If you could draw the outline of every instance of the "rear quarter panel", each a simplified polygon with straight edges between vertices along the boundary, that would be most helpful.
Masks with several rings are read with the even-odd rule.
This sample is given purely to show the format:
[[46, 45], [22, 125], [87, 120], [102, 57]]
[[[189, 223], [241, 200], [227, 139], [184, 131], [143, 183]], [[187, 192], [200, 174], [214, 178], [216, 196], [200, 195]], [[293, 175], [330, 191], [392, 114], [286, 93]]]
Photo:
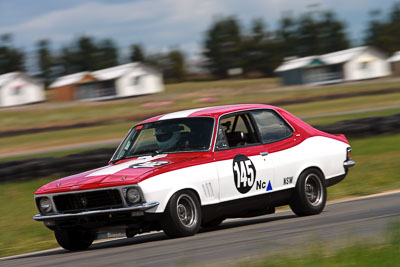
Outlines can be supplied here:
[[[312, 167], [316, 167], [320, 169], [324, 175], [326, 180], [346, 173], [342, 163], [346, 160], [346, 148], [350, 146], [345, 143], [328, 137], [318, 136], [310, 137], [299, 144], [289, 149], [270, 154], [273, 160], [275, 168], [275, 189], [278, 190], [290, 188], [295, 186], [298, 178], [305, 169]], [[289, 185], [284, 185], [283, 178], [293, 176], [293, 183]]]

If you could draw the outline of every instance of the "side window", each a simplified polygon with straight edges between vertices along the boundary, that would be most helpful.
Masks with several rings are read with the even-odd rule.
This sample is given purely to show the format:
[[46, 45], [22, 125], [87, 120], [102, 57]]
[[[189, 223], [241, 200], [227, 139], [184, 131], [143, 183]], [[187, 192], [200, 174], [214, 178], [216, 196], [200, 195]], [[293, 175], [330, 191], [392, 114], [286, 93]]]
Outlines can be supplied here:
[[253, 116], [259, 129], [263, 143], [270, 143], [285, 139], [289, 137], [293, 134], [292, 130], [282, 118], [273, 111], [265, 110], [256, 110], [251, 112]]
[[360, 65], [360, 69], [362, 70], [366, 70], [368, 67], [368, 62], [361, 62]]
[[132, 79], [132, 85], [134, 86], [138, 86], [142, 85], [143, 81], [143, 80], [146, 76], [148, 74], [139, 74], [141, 75], [134, 76]]
[[132, 85], [136, 86], [140, 84], [140, 81], [142, 76], [136, 76], [132, 78]]
[[234, 115], [220, 119], [220, 123], [217, 137], [216, 146], [217, 149], [234, 148], [254, 144], [259, 143], [258, 137], [254, 127], [250, 118], [248, 114], [243, 113]]
[[18, 85], [16, 86], [15, 86], [12, 93], [13, 95], [17, 95], [21, 94], [21, 91], [23, 86], [22, 85]]

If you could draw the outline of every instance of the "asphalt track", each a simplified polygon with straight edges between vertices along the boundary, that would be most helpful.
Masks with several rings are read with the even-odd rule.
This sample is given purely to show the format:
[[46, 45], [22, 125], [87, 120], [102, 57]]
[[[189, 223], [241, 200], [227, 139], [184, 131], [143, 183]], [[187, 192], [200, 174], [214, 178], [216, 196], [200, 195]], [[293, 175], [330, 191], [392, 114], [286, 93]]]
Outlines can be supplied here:
[[391, 194], [331, 204], [327, 205], [323, 213], [319, 215], [306, 217], [297, 217], [290, 211], [285, 211], [270, 215], [259, 217], [226, 221], [220, 226], [212, 230], [203, 231], [192, 237], [176, 239], [169, 239], [161, 232], [138, 236], [130, 239], [126, 238], [93, 244], [89, 250], [71, 253], [61, 249], [46, 251], [4, 259], [0, 259], [0, 266], [4, 267], [9, 266], [173, 266], [178, 265], [209, 264], [217, 266], [263, 257], [267, 259], [277, 254], [298, 253], [307, 252], [310, 248], [322, 245], [329, 249], [333, 249], [362, 240], [370, 242], [380, 242], [385, 235], [388, 225], [394, 222], [400, 222], [400, 192]]

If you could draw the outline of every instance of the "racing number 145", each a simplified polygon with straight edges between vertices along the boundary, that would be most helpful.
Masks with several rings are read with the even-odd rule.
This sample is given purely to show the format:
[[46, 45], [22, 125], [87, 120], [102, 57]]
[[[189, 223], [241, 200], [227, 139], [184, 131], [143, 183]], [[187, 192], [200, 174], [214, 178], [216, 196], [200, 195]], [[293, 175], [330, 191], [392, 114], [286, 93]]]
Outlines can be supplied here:
[[245, 160], [247, 161], [238, 161], [234, 163], [233, 170], [235, 171], [238, 178], [237, 181], [237, 188], [253, 186], [255, 175], [254, 174], [253, 166], [250, 160]]

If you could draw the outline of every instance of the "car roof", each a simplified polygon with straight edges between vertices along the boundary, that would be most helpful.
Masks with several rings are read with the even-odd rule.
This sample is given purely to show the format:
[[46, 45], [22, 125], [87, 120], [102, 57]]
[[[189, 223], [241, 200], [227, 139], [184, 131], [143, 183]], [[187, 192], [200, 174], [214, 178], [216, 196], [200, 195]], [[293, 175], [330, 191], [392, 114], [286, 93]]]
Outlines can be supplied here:
[[145, 123], [154, 121], [179, 118], [194, 117], [212, 117], [217, 118], [225, 114], [244, 110], [257, 109], [272, 109], [277, 110], [278, 108], [270, 105], [258, 104], [239, 104], [235, 105], [216, 106], [199, 108], [179, 111], [171, 113], [161, 115], [150, 118], [143, 121], [140, 123]]

